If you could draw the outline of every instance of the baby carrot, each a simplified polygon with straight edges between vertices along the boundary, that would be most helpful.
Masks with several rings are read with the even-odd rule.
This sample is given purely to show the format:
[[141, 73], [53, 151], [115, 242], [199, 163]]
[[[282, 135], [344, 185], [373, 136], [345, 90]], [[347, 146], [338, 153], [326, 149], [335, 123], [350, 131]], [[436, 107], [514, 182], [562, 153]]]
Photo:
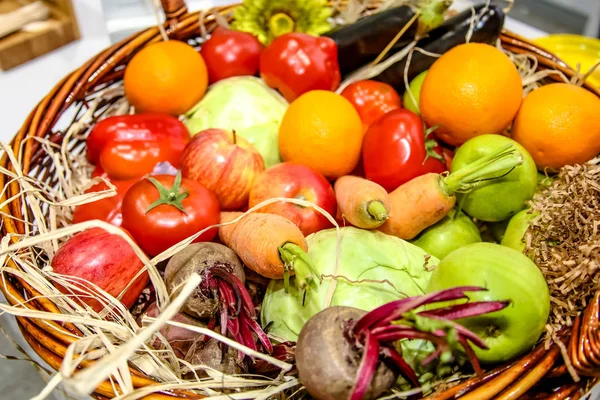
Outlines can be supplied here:
[[457, 171], [445, 176], [433, 173], [426, 174], [415, 178], [399, 187], [390, 194], [391, 204], [391, 211], [388, 220], [378, 228], [383, 232], [407, 240], [412, 239], [426, 228], [436, 223], [449, 213], [456, 203], [456, 193], [471, 191], [480, 181], [497, 178], [499, 173], [508, 172], [513, 168], [523, 163], [523, 159], [513, 145], [509, 144], [496, 152], [482, 157]]
[[341, 212], [341, 216], [355, 226], [364, 229], [375, 229], [384, 223], [388, 219], [390, 208], [390, 199], [386, 190], [376, 183], [363, 178], [349, 175], [341, 177], [335, 182], [334, 187], [339, 212]]
[[[276, 214], [260, 213], [245, 214], [237, 223], [220, 227], [218, 233], [222, 242], [229, 247], [237, 254], [247, 267], [261, 275], [271, 279], [286, 279], [286, 286], [290, 274], [294, 273], [296, 285], [303, 290], [313, 280], [310, 264], [305, 256], [308, 247], [305, 237], [296, 225], [289, 220]], [[221, 223], [229, 222], [244, 214], [240, 212], [221, 212]]]

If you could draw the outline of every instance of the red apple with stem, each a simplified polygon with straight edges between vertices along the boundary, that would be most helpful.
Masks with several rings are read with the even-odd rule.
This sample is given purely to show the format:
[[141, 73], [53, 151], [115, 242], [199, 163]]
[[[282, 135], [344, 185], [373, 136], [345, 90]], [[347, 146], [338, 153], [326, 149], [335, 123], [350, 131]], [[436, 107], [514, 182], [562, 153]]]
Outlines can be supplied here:
[[[250, 192], [249, 207], [253, 207], [267, 199], [281, 197], [305, 200], [316, 204], [335, 217], [337, 206], [334, 190], [328, 180], [321, 174], [308, 166], [291, 162], [285, 162], [271, 167], [260, 174], [255, 181]], [[311, 207], [306, 207], [290, 203], [278, 202], [261, 208], [259, 212], [278, 214], [287, 218], [296, 224], [305, 236], [331, 226], [329, 220], [318, 211]]]
[[260, 153], [246, 140], [232, 131], [219, 129], [207, 129], [195, 135], [186, 147], [182, 156], [181, 169], [183, 177], [195, 180], [205, 186], [215, 194], [223, 211], [237, 210], [247, 205], [251, 187], [257, 175], [264, 170], [264, 162]]
[[[117, 298], [142, 269], [144, 265], [128, 242], [119, 235], [112, 234], [100, 228], [93, 228], [76, 234], [62, 245], [51, 260], [51, 265], [55, 273], [68, 276], [76, 279], [72, 283], [79, 288], [70, 290], [57, 283], [54, 284], [60, 291], [66, 294], [74, 294], [78, 296], [78, 300], [89, 305], [97, 312], [104, 309], [103, 304], [94, 297], [101, 297], [94, 288], [85, 281], [89, 282]], [[139, 276], [123, 295], [120, 300], [128, 308], [132, 307], [149, 281], [149, 274], [145, 272]], [[92, 292], [91, 297], [88, 292]]]

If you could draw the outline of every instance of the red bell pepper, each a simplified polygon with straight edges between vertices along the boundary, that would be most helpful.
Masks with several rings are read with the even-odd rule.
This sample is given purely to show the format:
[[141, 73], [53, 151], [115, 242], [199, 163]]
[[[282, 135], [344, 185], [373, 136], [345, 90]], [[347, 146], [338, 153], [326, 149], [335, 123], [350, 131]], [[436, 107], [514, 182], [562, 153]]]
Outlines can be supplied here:
[[337, 45], [333, 40], [327, 37], [317, 37], [302, 33], [289, 33], [278, 37], [267, 47], [262, 51], [260, 59], [260, 73], [263, 80], [271, 87], [279, 90], [284, 97], [290, 102], [306, 92], [313, 90], [336, 90], [340, 84], [341, 78], [337, 55]]
[[154, 141], [168, 144], [172, 151], [181, 153], [190, 139], [190, 134], [186, 126], [175, 117], [170, 115], [155, 113], [145, 113], [132, 115], [111, 116], [99, 121], [92, 129], [86, 141], [87, 149], [87, 157], [90, 162], [94, 164], [98, 163], [102, 152], [109, 142], [114, 144], [119, 143], [125, 143], [137, 141]]

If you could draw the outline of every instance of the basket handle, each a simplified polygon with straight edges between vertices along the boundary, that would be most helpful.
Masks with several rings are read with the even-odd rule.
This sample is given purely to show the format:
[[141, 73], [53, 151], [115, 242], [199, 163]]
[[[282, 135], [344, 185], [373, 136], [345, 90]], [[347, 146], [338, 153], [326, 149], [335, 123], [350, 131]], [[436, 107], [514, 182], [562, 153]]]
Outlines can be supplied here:
[[167, 22], [171, 23], [175, 22], [183, 15], [187, 13], [187, 8], [185, 0], [161, 0], [161, 2], [165, 15]]

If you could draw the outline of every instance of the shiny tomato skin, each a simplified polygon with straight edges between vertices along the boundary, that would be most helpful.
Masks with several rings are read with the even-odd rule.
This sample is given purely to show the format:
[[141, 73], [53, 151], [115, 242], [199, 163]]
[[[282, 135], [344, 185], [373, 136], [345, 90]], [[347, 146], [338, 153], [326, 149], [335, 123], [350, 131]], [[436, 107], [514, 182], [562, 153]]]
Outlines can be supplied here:
[[[365, 176], [369, 179], [383, 186], [386, 190], [391, 191], [414, 178], [427, 173], [439, 173], [448, 170], [443, 162], [431, 156], [426, 159], [427, 153], [425, 142], [424, 126], [421, 119], [417, 114], [405, 109], [397, 109], [386, 114], [371, 125], [365, 134], [362, 153]], [[440, 158], [441, 152], [440, 146], [436, 145], [434, 150]]]
[[151, 173], [159, 162], [169, 162], [172, 166], [178, 167], [183, 149], [175, 148], [171, 147], [168, 139], [154, 139], [152, 140], [134, 140], [125, 142], [111, 141], [106, 144], [100, 154], [99, 163], [102, 168], [109, 178], [119, 180], [126, 180], [136, 178], [140, 178], [146, 174]]
[[[160, 198], [158, 188], [147, 178], [144, 178], [130, 188], [123, 199], [123, 227], [129, 231], [143, 250], [150, 256], [155, 256], [177, 243], [209, 226], [218, 224], [220, 220], [220, 208], [216, 196], [204, 186], [195, 181], [182, 178], [180, 192], [187, 191], [189, 195], [181, 201], [185, 213], [174, 206], [169, 204], [162, 204], [148, 211], [149, 206]], [[152, 177], [169, 190], [174, 184], [176, 177], [169, 175], [156, 175]], [[217, 230], [212, 228], [197, 238], [194, 242], [211, 241], [216, 236]]]
[[[116, 188], [116, 195], [98, 200], [93, 202], [76, 206], [73, 213], [72, 223], [74, 224], [86, 221], [97, 219], [108, 222], [116, 226], [122, 226], [122, 212], [121, 210], [123, 198], [128, 189], [136, 183], [139, 179], [133, 179], [124, 181], [111, 180], [111, 182]], [[97, 192], [110, 189], [105, 182], [99, 182], [85, 191], [85, 193]]]
[[260, 55], [264, 47], [255, 36], [249, 33], [230, 29], [222, 27], [217, 27], [212, 33], [210, 37], [202, 46], [200, 52], [206, 64], [209, 76], [209, 81], [211, 84], [224, 79], [236, 76], [256, 75], [259, 69]]
[[363, 80], [352, 83], [342, 91], [341, 95], [350, 101], [357, 110], [362, 121], [366, 128], [376, 120], [388, 112], [402, 107], [402, 102], [401, 98], [394, 88], [386, 83], [370, 80]]
[[190, 135], [189, 131], [184, 124], [175, 117], [170, 115], [157, 113], [141, 113], [141, 114], [110, 116], [101, 120], [95, 124], [86, 140], [86, 156], [91, 163], [97, 164], [99, 160], [100, 154], [106, 145], [110, 142], [127, 142], [135, 140], [149, 140], [166, 139], [170, 147], [177, 151], [182, 152], [190, 139]]

